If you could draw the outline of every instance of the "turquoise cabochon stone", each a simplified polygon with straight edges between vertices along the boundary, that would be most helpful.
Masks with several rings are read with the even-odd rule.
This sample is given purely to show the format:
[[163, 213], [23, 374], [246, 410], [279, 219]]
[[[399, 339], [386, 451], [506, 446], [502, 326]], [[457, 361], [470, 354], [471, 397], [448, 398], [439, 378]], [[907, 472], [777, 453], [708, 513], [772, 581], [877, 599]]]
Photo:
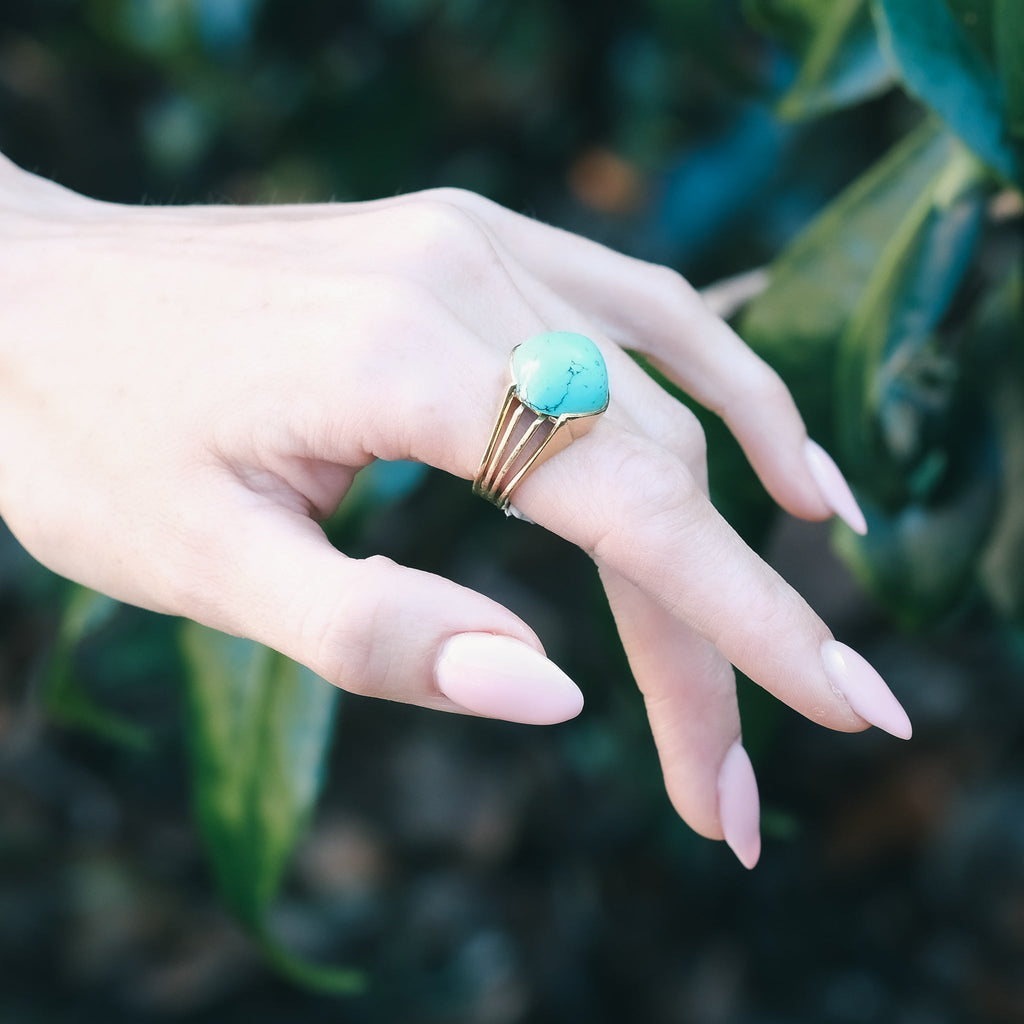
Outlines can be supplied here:
[[609, 395], [607, 369], [603, 356], [595, 343], [585, 336], [569, 332], [551, 332], [528, 339], [513, 350], [511, 361], [512, 376], [520, 402], [537, 413], [556, 417], [563, 415], [583, 416], [599, 413], [607, 406]]

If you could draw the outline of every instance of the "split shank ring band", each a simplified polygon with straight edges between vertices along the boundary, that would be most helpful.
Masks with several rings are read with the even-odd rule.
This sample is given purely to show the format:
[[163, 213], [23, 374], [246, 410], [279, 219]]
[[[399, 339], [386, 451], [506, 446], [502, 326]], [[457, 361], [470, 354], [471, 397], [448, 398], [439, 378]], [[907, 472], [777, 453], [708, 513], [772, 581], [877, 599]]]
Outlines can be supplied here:
[[491, 436], [474, 481], [473, 491], [511, 515], [511, 498], [515, 489], [532, 469], [588, 431], [598, 416], [607, 409], [609, 398], [607, 370], [603, 356], [595, 343], [583, 335], [567, 332], [550, 332], [529, 339], [513, 349], [510, 358], [511, 381], [505, 393]]

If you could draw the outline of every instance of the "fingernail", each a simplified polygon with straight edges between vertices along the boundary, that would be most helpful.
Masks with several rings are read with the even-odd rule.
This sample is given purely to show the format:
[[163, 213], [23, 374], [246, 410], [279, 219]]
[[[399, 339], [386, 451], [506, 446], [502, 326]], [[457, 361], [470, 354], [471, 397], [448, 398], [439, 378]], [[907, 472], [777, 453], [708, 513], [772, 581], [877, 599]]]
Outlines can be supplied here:
[[729, 750], [722, 764], [718, 779], [719, 815], [726, 843], [744, 866], [750, 870], [757, 863], [761, 851], [759, 795], [753, 766], [741, 742], [737, 741]]
[[824, 449], [812, 440], [807, 440], [804, 451], [806, 463], [826, 503], [853, 531], [863, 536], [868, 532], [865, 518], [847, 482], [836, 464]]
[[879, 674], [862, 656], [846, 645], [830, 639], [823, 644], [821, 651], [825, 671], [831, 683], [845, 698], [853, 710], [867, 722], [901, 739], [911, 739], [912, 725], [905, 711]]
[[455, 636], [448, 640], [442, 649], [436, 665], [436, 681], [442, 693], [461, 707], [484, 716], [526, 724], [543, 725], [559, 723], [577, 716], [583, 707], [583, 695], [573, 681], [554, 664], [531, 647], [511, 637], [480, 633], [467, 633]]

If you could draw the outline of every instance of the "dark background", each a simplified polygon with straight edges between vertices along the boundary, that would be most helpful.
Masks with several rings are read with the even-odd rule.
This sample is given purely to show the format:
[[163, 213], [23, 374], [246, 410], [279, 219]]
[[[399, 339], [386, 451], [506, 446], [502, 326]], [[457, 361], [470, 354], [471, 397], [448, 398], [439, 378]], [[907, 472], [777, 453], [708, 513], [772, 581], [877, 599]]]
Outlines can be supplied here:
[[[755, 1024], [1019, 1022], [1024, 1019], [1024, 794], [1022, 638], [970, 601], [928, 635], [898, 634], [858, 591], [829, 549], [827, 527], [773, 523], [765, 554], [888, 679], [917, 726], [914, 740], [827, 734], [744, 685], [744, 729], [761, 781], [766, 849], [758, 869], [747, 874], [723, 845], [696, 838], [668, 807], [644, 717], [589, 561], [542, 530], [507, 521], [471, 496], [465, 483], [433, 474], [404, 479], [338, 536], [353, 555], [379, 551], [486, 591], [524, 615], [588, 696], [581, 719], [543, 731], [349, 698], [344, 700], [325, 799], [274, 918], [278, 935], [296, 950], [367, 971], [368, 994], [347, 1001], [309, 994], [277, 979], [219, 905], [190, 816], [178, 649], [168, 621], [127, 609], [78, 654], [77, 670], [92, 694], [147, 732], [144, 748], [51, 723], [39, 700], [65, 591], [5, 536], [0, 546], [0, 1017], [4, 1022], [310, 1020], [495, 1024], [556, 1021]], [[352, 201], [441, 184], [462, 186], [644, 257], [674, 264], [700, 286], [765, 262], [832, 195], [888, 147], [914, 115], [894, 94], [803, 128], [779, 123], [770, 104], [794, 74], [792, 57], [748, 28], [733, 2], [654, 0], [633, 5], [577, 0], [340, 0], [5, 0], [0, 19], [0, 149], [21, 165], [96, 197], [132, 203]]]

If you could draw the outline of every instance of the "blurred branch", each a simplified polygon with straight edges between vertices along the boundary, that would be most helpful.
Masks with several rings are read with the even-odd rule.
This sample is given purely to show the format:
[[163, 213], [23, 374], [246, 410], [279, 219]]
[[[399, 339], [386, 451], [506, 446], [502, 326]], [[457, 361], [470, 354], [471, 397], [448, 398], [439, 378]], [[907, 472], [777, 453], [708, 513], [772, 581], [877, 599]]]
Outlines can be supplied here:
[[990, 221], [997, 224], [1016, 219], [1024, 214], [1024, 199], [1019, 192], [1011, 188], [1007, 188], [994, 195], [988, 206], [988, 215]]
[[721, 280], [705, 287], [700, 293], [708, 308], [715, 314], [724, 319], [729, 319], [746, 304], [766, 289], [770, 275], [767, 266], [761, 266]]

